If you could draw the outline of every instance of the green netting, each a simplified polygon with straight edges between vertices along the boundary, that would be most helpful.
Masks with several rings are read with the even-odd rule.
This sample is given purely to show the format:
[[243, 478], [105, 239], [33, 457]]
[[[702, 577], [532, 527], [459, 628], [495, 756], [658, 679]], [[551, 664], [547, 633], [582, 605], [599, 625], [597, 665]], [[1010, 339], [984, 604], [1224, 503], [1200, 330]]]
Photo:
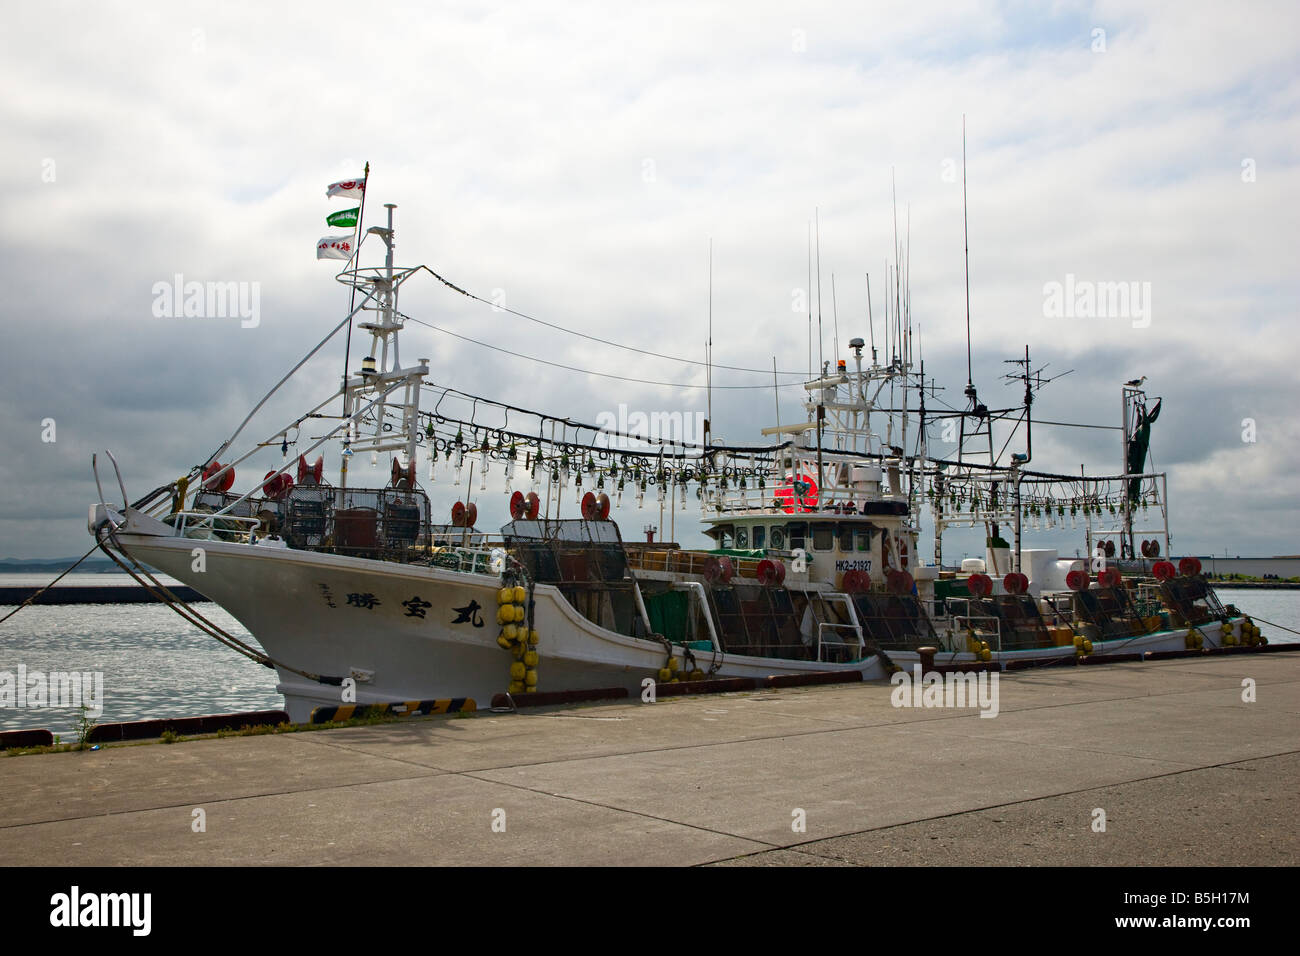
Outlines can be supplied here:
[[766, 551], [763, 549], [743, 549], [722, 548], [718, 549], [712, 549], [706, 553], [714, 555], [725, 555], [729, 556], [755, 560], [760, 560], [766, 557]]
[[688, 619], [689, 594], [679, 591], [669, 591], [645, 596], [644, 601], [648, 617], [654, 631], [663, 635], [675, 643], [681, 643], [686, 640]]

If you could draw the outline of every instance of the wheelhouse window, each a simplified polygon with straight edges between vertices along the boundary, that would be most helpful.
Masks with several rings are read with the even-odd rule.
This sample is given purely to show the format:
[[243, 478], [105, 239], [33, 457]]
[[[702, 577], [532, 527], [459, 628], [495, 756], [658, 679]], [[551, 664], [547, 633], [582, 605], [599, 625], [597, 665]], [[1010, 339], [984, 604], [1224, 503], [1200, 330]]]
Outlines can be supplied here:
[[868, 528], [861, 528], [856, 531], [857, 551], [862, 552], [869, 552], [871, 549], [872, 531]]
[[743, 526], [738, 526], [735, 532], [735, 547], [738, 549], [749, 549], [749, 529]]
[[834, 546], [834, 526], [828, 523], [822, 524], [812, 524], [813, 550], [821, 552], [831, 551]]
[[789, 547], [791, 550], [798, 549], [806, 549], [807, 545], [807, 524], [802, 522], [788, 524], [787, 528], [789, 539]]
[[848, 523], [843, 523], [838, 526], [839, 548], [840, 552], [851, 552], [853, 549], [853, 542], [854, 528], [852, 524]]
[[760, 550], [765, 548], [766, 526], [755, 526], [753, 529], [753, 541], [752, 545], [753, 549]]

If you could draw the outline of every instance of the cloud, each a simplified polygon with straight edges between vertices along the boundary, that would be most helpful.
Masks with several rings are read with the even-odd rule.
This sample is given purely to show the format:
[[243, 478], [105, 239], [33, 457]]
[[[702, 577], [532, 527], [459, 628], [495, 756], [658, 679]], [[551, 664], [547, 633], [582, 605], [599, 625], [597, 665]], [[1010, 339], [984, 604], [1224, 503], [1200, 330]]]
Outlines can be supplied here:
[[[1202, 551], [1230, 535], [1240, 553], [1293, 552], [1286, 496], [1231, 494], [1240, 468], [1255, 488], [1284, 489], [1295, 470], [1283, 410], [1294, 407], [1297, 200], [1298, 11], [1261, 5], [1228, 17], [1211, 4], [978, 4], [798, 5], [754, 3], [741, 16], [718, 4], [670, 4], [615, 12], [595, 3], [509, 10], [476, 3], [392, 10], [381, 24], [345, 4], [319, 4], [300, 14], [253, 4], [179, 4], [145, 14], [121, 5], [54, 5], [11, 12], [1, 44], [5, 172], [12, 225], [0, 239], [4, 334], [0, 552], [36, 556], [81, 553], [92, 449], [113, 446], [132, 492], [162, 484], [211, 452], [269, 386], [343, 316], [348, 294], [310, 251], [326, 228], [324, 185], [372, 163], [372, 203], [397, 202], [399, 260], [427, 263], [461, 286], [543, 319], [643, 348], [702, 359], [708, 312], [708, 244], [713, 240], [714, 359], [751, 368], [808, 368], [808, 314], [792, 310], [794, 290], [806, 288], [809, 220], [820, 218], [824, 342], [867, 334], [866, 272], [880, 336], [886, 263], [894, 261], [894, 183], [900, 233], [910, 245], [911, 302], [928, 367], [958, 404], [966, 367], [960, 124], [966, 115], [971, 299], [976, 379], [984, 395], [1014, 396], [999, 378], [1026, 343], [1055, 370], [1076, 369], [1041, 393], [1036, 416], [1114, 424], [1120, 381], [1142, 374], [1167, 403], [1152, 451], [1170, 471], [1176, 541]], [[413, 325], [403, 340], [404, 356], [430, 356], [433, 381], [579, 419], [618, 407], [694, 411], [706, 406], [697, 368], [631, 354], [547, 330], [427, 283], [403, 291], [403, 311], [523, 357], [501, 354]], [[260, 284], [262, 323], [245, 330], [234, 320], [153, 318], [151, 286], [178, 274], [192, 280]], [[1067, 279], [1151, 284], [1151, 321], [1049, 318], [1043, 287]], [[259, 439], [337, 386], [343, 355], [330, 347], [258, 419]], [[771, 390], [713, 392], [715, 431], [753, 444], [775, 415]], [[1036, 430], [1035, 463], [1116, 465], [1113, 432]], [[634, 377], [697, 384], [677, 390], [580, 375], [527, 361], [530, 356]], [[770, 376], [718, 371], [715, 384], [768, 384]], [[1242, 449], [1240, 418], [1259, 418], [1260, 441]], [[60, 422], [55, 446], [40, 442], [41, 419]], [[803, 414], [786, 388], [781, 420]]]

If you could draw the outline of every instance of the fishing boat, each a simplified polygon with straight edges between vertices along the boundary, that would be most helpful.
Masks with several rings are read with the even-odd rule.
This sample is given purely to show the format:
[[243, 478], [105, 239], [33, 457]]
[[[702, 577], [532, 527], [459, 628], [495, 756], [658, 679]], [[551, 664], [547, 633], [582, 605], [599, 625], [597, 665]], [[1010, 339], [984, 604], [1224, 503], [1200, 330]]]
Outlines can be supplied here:
[[[1024, 400], [1014, 409], [989, 409], [968, 380], [965, 409], [935, 410], [923, 363], [913, 363], [910, 322], [902, 295], [896, 294], [884, 356], [857, 337], [803, 383], [803, 418], [764, 429], [757, 444], [731, 446], [714, 436], [664, 438], [520, 408], [434, 384], [428, 357], [403, 365], [399, 340], [412, 318], [398, 308], [404, 284], [421, 277], [477, 299], [428, 267], [394, 265], [394, 208], [389, 204], [386, 225], [368, 231], [387, 247], [382, 265], [362, 267], [354, 243], [339, 278], [359, 301], [216, 449], [174, 481], [132, 501], [111, 452], [122, 503], [108, 501], [94, 460], [99, 499], [90, 509], [88, 528], [107, 554], [195, 626], [276, 671], [290, 719], [303, 722], [340, 706], [472, 699], [693, 682], [716, 678], [856, 672], [871, 681], [923, 660], [953, 666], [1006, 667], [1097, 656], [1255, 644], [1264, 640], [1250, 618], [1220, 603], [1192, 557], [1171, 564], [1165, 475], [1144, 470], [1145, 446], [1156, 413], [1138, 382], [1123, 386], [1125, 463], [1113, 476], [1072, 476], [1031, 469], [1031, 405], [1042, 375], [1018, 358]], [[353, 324], [370, 342], [355, 369], [321, 403], [238, 451], [237, 443], [256, 413], [306, 362], [346, 331], [349, 368]], [[693, 550], [660, 540], [627, 540], [610, 513], [626, 499], [673, 516], [693, 510], [714, 547]], [[155, 572], [178, 578], [228, 611], [257, 641], [251, 645], [174, 596]], [[1082, 559], [1026, 546], [1024, 536], [1065, 523], [1066, 511], [1085, 542]], [[942, 536], [959, 527], [984, 529], [985, 556], [943, 566]], [[993, 452], [995, 424], [1018, 416], [1024, 448], [1003, 460]], [[448, 515], [435, 515], [428, 490], [439, 481], [449, 483], [457, 498]], [[955, 429], [955, 454], [931, 455], [928, 434], [935, 426]], [[511, 519], [493, 532], [477, 527], [492, 494]], [[385, 481], [358, 484], [356, 462], [383, 457]], [[239, 474], [279, 452], [280, 458], [241, 493], [234, 486]], [[339, 454], [337, 480], [325, 480], [325, 453]], [[442, 410], [450, 395], [471, 412]]]

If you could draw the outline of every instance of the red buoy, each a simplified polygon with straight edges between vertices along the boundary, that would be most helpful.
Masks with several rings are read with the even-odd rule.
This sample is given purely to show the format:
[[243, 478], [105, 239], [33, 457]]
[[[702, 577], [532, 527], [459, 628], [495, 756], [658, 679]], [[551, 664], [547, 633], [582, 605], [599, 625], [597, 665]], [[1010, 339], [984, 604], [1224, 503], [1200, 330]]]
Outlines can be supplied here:
[[523, 493], [519, 491], [515, 491], [511, 496], [509, 506], [510, 513], [513, 520], [519, 520], [524, 517], [527, 507], [526, 501]]
[[595, 520], [598, 512], [595, 495], [591, 492], [588, 492], [583, 495], [581, 502], [581, 514], [583, 519], [587, 521]]
[[540, 511], [540, 497], [534, 492], [529, 492], [525, 499], [527, 504], [525, 516], [529, 520], [534, 520], [538, 518]]
[[598, 520], [607, 520], [610, 512], [610, 501], [608, 496], [603, 491], [596, 496], [597, 516]]

